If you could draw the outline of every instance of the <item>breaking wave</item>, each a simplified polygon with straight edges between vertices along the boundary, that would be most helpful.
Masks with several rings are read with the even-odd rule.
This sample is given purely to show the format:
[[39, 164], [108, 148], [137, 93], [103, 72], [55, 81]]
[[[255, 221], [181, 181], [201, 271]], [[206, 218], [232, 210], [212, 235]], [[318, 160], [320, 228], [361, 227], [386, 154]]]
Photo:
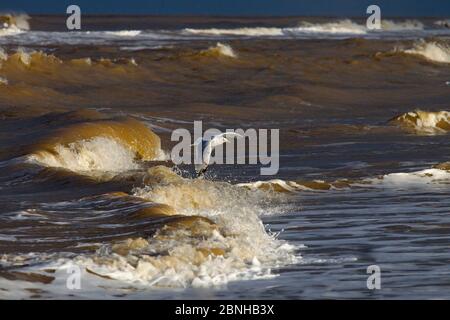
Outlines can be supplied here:
[[364, 34], [367, 32], [367, 28], [352, 21], [348, 19], [344, 19], [346, 20], [341, 20], [336, 22], [322, 23], [317, 24], [305, 22], [301, 23], [300, 27], [289, 29], [292, 31], [298, 31], [310, 33], [320, 33], [343, 34]]
[[375, 179], [367, 179], [374, 185], [380, 185], [384, 187], [408, 188], [409, 187], [421, 187], [421, 186], [434, 184], [434, 185], [443, 183], [448, 184], [450, 180], [450, 173], [449, 171], [436, 168], [431, 168], [418, 171], [405, 173], [405, 172], [387, 174]]
[[114, 59], [104, 58], [92, 59], [88, 57], [86, 58], [78, 58], [64, 61], [52, 54], [48, 54], [42, 51], [29, 50], [20, 47], [14, 52], [8, 54], [6, 51], [0, 48], [0, 66], [9, 67], [7, 66], [15, 67], [20, 66], [44, 68], [53, 65], [61, 65], [63, 64], [75, 66], [101, 66], [105, 67], [126, 66], [137, 66], [136, 61], [132, 58], [120, 58]]
[[127, 147], [113, 139], [104, 137], [98, 137], [90, 139], [73, 142], [66, 145], [59, 144], [54, 147], [54, 153], [50, 153], [46, 152], [45, 155], [34, 155], [29, 158], [30, 161], [34, 161], [44, 166], [63, 168], [79, 173], [97, 171], [116, 173], [139, 168], [135, 160], [135, 154]]
[[[302, 22], [296, 27], [283, 28], [271, 27], [263, 27], [224, 29], [213, 28], [207, 29], [196, 29], [188, 28], [184, 29], [185, 33], [204, 35], [245, 36], [252, 36], [256, 37], [261, 36], [280, 36], [300, 34], [309, 34], [364, 35], [370, 32], [365, 25], [359, 24], [349, 19], [344, 19], [333, 22], [319, 23]], [[415, 31], [424, 29], [424, 25], [419, 21], [411, 20], [395, 22], [390, 20], [383, 20], [382, 25], [382, 31], [390, 32], [397, 31]]]
[[417, 110], [410, 112], [397, 116], [390, 120], [391, 123], [396, 124], [407, 130], [411, 130], [417, 133], [422, 134], [431, 134], [444, 133], [450, 131], [450, 112], [445, 111], [432, 112], [428, 111]]
[[200, 52], [200, 55], [205, 56], [219, 57], [221, 56], [233, 58], [237, 58], [237, 54], [234, 51], [230, 45], [219, 43], [217, 43], [216, 46], [213, 46], [207, 49]]
[[346, 188], [350, 187], [351, 182], [347, 180], [336, 181], [332, 182], [327, 182], [322, 180], [302, 181], [287, 181], [279, 179], [272, 179], [274, 180], [251, 182], [253, 183], [241, 183], [237, 185], [251, 190], [261, 190], [279, 192], [283, 193], [287, 193], [301, 191], [311, 191], [332, 190]]
[[[69, 88], [87, 88], [91, 84], [95, 84], [94, 79], [103, 79], [99, 81], [113, 81], [124, 76], [132, 76], [141, 72], [142, 68], [138, 64], [133, 57], [115, 58], [75, 58], [64, 60], [54, 54], [25, 48], [20, 48], [6, 52], [0, 48], [0, 88], [9, 90], [7, 94], [2, 95], [3, 100], [8, 100], [16, 105], [23, 103], [29, 105], [29, 103], [36, 102], [35, 98], [45, 100], [50, 96], [61, 96], [66, 95], [59, 90], [54, 90], [47, 87], [55, 85], [65, 85]], [[46, 87], [47, 93], [43, 96], [41, 88]]]
[[436, 42], [428, 42], [422, 41], [415, 44], [413, 48], [405, 50], [402, 52], [409, 54], [420, 56], [430, 61], [442, 63], [450, 63], [450, 48], [448, 45]]
[[450, 20], [438, 20], [437, 22], [436, 20], [434, 24], [438, 26], [446, 28], [450, 28]]
[[380, 177], [351, 182], [347, 180], [328, 182], [318, 180], [312, 181], [285, 181], [280, 179], [235, 185], [223, 182], [184, 178], [166, 166], [156, 166], [149, 169], [143, 180], [143, 185], [133, 189], [130, 194], [114, 193], [109, 197], [133, 199], [133, 204], [139, 201], [149, 204], [130, 213], [124, 213], [127, 220], [142, 221], [158, 218], [166, 219], [154, 234], [131, 237], [102, 244], [94, 254], [80, 254], [70, 258], [53, 259], [47, 264], [39, 265], [44, 270], [62, 270], [76, 264], [91, 275], [152, 287], [177, 288], [222, 286], [232, 281], [268, 278], [276, 276], [272, 269], [299, 262], [301, 258], [296, 252], [298, 248], [278, 238], [264, 227], [261, 219], [263, 215], [283, 213], [288, 208], [283, 208], [287, 196], [284, 192], [293, 192], [317, 190], [334, 190], [350, 187], [405, 187], [450, 181], [450, 173], [440, 168], [429, 169], [408, 173], [392, 173]]
[[166, 214], [172, 218], [153, 235], [149, 237], [130, 238], [110, 244], [106, 244], [93, 255], [82, 255], [70, 260], [66, 260], [57, 268], [63, 268], [69, 263], [75, 263], [93, 274], [107, 278], [159, 287], [199, 287], [223, 285], [231, 281], [274, 277], [271, 269], [293, 263], [299, 259], [295, 252], [295, 247], [277, 239], [275, 234], [267, 233], [259, 215], [277, 212], [277, 208], [269, 205], [276, 195], [260, 191], [245, 191], [240, 187], [224, 182], [214, 182], [201, 179], [191, 179], [183, 178], [165, 166], [157, 166], [149, 169], [144, 186], [133, 189], [132, 196], [165, 207], [157, 210], [141, 210], [134, 216], [140, 219], [148, 219]]
[[161, 148], [160, 138], [141, 122], [131, 119], [120, 121], [105, 120], [76, 124], [57, 131], [50, 136], [33, 145], [28, 160], [44, 166], [62, 168], [79, 173], [87, 174], [99, 171], [116, 173], [139, 168], [136, 161], [164, 160], [165, 156]]
[[29, 21], [29, 16], [25, 14], [20, 14], [16, 15], [12, 14], [0, 14], [0, 36], [6, 36], [13, 35], [25, 32], [25, 31], [29, 30], [29, 26], [28, 19]]
[[[343, 34], [365, 34], [370, 32], [365, 25], [361, 25], [347, 19], [334, 22], [316, 24], [304, 22], [297, 28], [294, 28], [293, 31], [300, 31], [312, 33], [320, 33]], [[391, 20], [382, 20], [381, 31], [401, 31], [424, 30], [424, 25], [419, 21], [411, 20], [403, 21], [399, 21], [395, 22]]]
[[143, 32], [140, 30], [122, 30], [118, 31], [106, 31], [105, 34], [122, 37], [135, 37], [141, 34]]
[[320, 180], [306, 181], [292, 181], [277, 179], [272, 180], [238, 184], [237, 186], [252, 190], [261, 190], [278, 193], [293, 193], [313, 191], [337, 191], [352, 188], [367, 189], [371, 189], [380, 187], [384, 188], [399, 187], [405, 188], [418, 186], [448, 184], [450, 181], [450, 163], [446, 162], [434, 166], [431, 168], [418, 171], [408, 172], [403, 172], [391, 173], [375, 177], [366, 178], [351, 180], [345, 179], [328, 182]]
[[12, 54], [8, 55], [3, 50], [3, 55], [4, 65], [7, 66], [11, 64], [12, 66], [23, 65], [29, 67], [32, 65], [34, 66], [55, 64], [60, 64], [63, 62], [53, 55], [47, 54], [41, 51], [29, 51], [23, 48], [18, 48], [16, 52]]
[[256, 27], [254, 28], [246, 28], [224, 29], [213, 28], [207, 29], [196, 29], [188, 28], [184, 29], [184, 32], [193, 34], [216, 35], [220, 35], [243, 36], [281, 36], [284, 34], [282, 28], [272, 28]]

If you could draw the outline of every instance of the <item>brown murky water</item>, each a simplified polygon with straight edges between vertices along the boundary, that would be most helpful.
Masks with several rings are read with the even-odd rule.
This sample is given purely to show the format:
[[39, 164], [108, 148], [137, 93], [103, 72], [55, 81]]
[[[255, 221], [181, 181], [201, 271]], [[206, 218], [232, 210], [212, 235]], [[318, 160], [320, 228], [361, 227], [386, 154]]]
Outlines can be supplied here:
[[[448, 155], [450, 56], [449, 42], [450, 30], [430, 19], [421, 21], [385, 21], [382, 31], [368, 32], [360, 21], [299, 18], [284, 19], [125, 17], [87, 17], [80, 32], [66, 32], [64, 17], [32, 17], [28, 31], [25, 17], [3, 18], [20, 26], [0, 30], [0, 252], [0, 298], [48, 298], [52, 297], [187, 298], [449, 298], [449, 190]], [[203, 120], [203, 128], [280, 128], [280, 172], [275, 176], [259, 176], [260, 165], [213, 165], [205, 178], [196, 178], [191, 165], [176, 166], [170, 161], [171, 131], [178, 128], [193, 129], [193, 120]], [[366, 267], [376, 263], [382, 270], [382, 289], [375, 292], [366, 289]], [[70, 290], [66, 284], [72, 267], [77, 265], [82, 273], [81, 290]]]

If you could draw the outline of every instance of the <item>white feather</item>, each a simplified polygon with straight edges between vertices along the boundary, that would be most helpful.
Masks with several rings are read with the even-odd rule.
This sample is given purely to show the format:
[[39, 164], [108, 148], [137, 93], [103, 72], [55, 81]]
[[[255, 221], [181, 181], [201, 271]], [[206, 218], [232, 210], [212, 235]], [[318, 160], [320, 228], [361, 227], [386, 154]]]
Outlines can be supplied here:
[[237, 137], [241, 138], [243, 136], [234, 132], [226, 132], [214, 136], [209, 140], [203, 138], [199, 138], [191, 145], [197, 148], [197, 153], [202, 155], [202, 164], [195, 164], [195, 169], [197, 173], [201, 172], [207, 168], [209, 164], [211, 159], [211, 155], [214, 148], [225, 143], [231, 142], [225, 137]]

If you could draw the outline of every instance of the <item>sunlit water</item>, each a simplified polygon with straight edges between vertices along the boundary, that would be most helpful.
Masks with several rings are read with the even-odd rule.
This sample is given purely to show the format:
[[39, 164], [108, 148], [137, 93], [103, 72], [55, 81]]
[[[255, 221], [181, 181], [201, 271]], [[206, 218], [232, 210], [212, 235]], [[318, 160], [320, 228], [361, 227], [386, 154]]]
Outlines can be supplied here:
[[[70, 35], [37, 19], [38, 29], [0, 37], [2, 63], [0, 77], [8, 80], [0, 85], [0, 298], [49, 298], [228, 299], [333, 298], [450, 298], [450, 238], [450, 172], [432, 167], [448, 161], [450, 120], [447, 113], [411, 112], [418, 108], [427, 111], [448, 111], [450, 71], [448, 41], [449, 31], [429, 19], [424, 22], [398, 22], [383, 32], [366, 32], [361, 23], [316, 21], [312, 26], [284, 20], [270, 28], [254, 27], [255, 23], [231, 22], [221, 25], [196, 19], [183, 23], [169, 19], [157, 27], [139, 19], [129, 21], [139, 25], [139, 30], [125, 30], [122, 24], [110, 32], [104, 20], [93, 18], [93, 31]], [[258, 165], [212, 165], [204, 180], [196, 178], [191, 165], [176, 167], [166, 159], [171, 149], [170, 133], [177, 128], [192, 130], [193, 120], [203, 120], [205, 128], [271, 128], [280, 130], [280, 171], [274, 176], [261, 176]], [[254, 182], [272, 179], [297, 185], [296, 190], [248, 190]], [[74, 261], [82, 267], [81, 290], [68, 290], [66, 266]], [[381, 290], [369, 290], [367, 268], [374, 265], [381, 269]]]

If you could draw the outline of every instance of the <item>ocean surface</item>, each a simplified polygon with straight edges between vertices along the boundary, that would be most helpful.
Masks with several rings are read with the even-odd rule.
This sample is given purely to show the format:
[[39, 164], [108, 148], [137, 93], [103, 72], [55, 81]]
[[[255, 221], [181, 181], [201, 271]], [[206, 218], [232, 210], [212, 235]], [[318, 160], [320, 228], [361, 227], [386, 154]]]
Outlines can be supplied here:
[[[131, 16], [83, 17], [81, 31], [68, 32], [63, 16], [2, 15], [0, 34], [0, 299], [96, 298], [139, 299], [319, 299], [338, 298], [375, 299], [450, 299], [450, 147], [450, 20], [437, 19], [383, 20], [381, 30], [367, 31], [364, 20], [297, 17], [283, 18], [232, 18]], [[260, 176], [260, 164], [212, 165], [204, 177], [197, 178], [192, 165], [174, 165], [170, 159], [172, 130], [182, 128], [192, 131], [194, 121], [203, 120], [203, 128], [234, 129], [280, 129], [280, 170], [275, 176]], [[368, 290], [368, 266], [380, 267], [381, 289]], [[70, 282], [79, 271], [80, 282]]]

